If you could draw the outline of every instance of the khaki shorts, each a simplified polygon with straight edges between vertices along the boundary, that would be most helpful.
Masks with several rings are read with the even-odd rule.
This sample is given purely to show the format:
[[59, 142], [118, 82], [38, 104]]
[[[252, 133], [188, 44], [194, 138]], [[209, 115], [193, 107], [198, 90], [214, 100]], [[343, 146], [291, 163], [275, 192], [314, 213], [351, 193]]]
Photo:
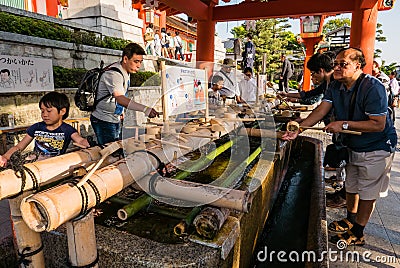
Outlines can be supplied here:
[[346, 166], [346, 192], [359, 194], [360, 200], [375, 200], [381, 197], [387, 196], [390, 176], [390, 172], [393, 159], [394, 153], [387, 152], [382, 150], [369, 152], [356, 152], [349, 150], [349, 162]]

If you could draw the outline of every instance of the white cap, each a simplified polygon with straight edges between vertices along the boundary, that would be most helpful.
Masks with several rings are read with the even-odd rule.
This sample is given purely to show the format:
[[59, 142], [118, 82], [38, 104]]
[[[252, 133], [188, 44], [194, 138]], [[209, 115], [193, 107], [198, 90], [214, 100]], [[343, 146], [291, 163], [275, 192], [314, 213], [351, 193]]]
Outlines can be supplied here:
[[374, 58], [373, 61], [374, 62], [379, 66], [377, 67], [381, 67], [382, 66], [382, 62], [381, 58]]

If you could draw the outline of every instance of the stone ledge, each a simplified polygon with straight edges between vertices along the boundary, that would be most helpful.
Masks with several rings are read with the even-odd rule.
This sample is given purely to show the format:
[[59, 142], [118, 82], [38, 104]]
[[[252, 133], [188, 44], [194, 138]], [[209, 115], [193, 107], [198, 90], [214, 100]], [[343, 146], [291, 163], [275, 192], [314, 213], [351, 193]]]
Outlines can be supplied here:
[[86, 31], [93, 32], [100, 34], [102, 33], [100, 32], [95, 30], [90, 27], [88, 27], [84, 25], [55, 18], [37, 13], [32, 12], [19, 9], [6, 6], [0, 4], [0, 12], [4, 12], [15, 15], [27, 17], [40, 20], [59, 24], [68, 27], [76, 29], [81, 29]]
[[35, 45], [49, 47], [62, 49], [75, 50], [86, 52], [118, 56], [122, 55], [122, 51], [105, 48], [89, 46], [87, 45], [77, 44], [60, 41], [31, 36], [7, 32], [0, 31], [0, 40], [3, 41], [15, 42], [19, 43], [23, 43], [31, 45]]

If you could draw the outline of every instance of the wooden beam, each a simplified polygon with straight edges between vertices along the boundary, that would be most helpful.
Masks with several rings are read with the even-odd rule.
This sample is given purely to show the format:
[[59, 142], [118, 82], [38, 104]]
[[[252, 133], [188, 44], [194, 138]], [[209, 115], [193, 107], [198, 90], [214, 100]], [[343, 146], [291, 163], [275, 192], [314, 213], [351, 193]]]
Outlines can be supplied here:
[[161, 0], [162, 3], [176, 10], [184, 13], [189, 16], [198, 20], [207, 20], [208, 18], [208, 6], [199, 0], [189, 0], [191, 1], [183, 0]]
[[379, 0], [361, 0], [360, 10], [361, 9], [369, 9], [373, 8], [378, 1]]
[[350, 13], [355, 9], [355, 5], [354, 1], [348, 0], [323, 1], [307, 0], [300, 1], [286, 0], [278, 0], [280, 1], [264, 2], [242, 2], [236, 5], [222, 6], [217, 6], [213, 8], [213, 20], [217, 21], [253, 20], [258, 19], [272, 18], [289, 17], [298, 17], [308, 15], [318, 15], [322, 14], [327, 15], [333, 15], [343, 13]]

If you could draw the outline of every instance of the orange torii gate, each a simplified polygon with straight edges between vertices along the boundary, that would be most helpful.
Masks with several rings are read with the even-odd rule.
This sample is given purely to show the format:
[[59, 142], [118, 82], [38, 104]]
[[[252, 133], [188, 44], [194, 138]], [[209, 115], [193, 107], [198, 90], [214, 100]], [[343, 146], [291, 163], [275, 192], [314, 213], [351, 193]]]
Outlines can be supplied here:
[[[197, 21], [197, 37], [196, 58], [198, 62], [214, 62], [214, 47], [209, 44], [214, 44], [215, 28], [216, 22], [226, 21], [249, 20], [253, 20], [269, 18], [278, 18], [283, 17], [298, 18], [302, 16], [321, 15], [331, 16], [343, 13], [352, 13], [352, 18], [350, 40], [350, 46], [361, 48], [365, 55], [367, 64], [364, 71], [371, 74], [374, 48], [378, 10], [392, 9], [394, 1], [382, 0], [344, 0], [326, 1], [304, 0], [300, 1], [296, 0], [272, 0], [268, 1], [252, 0], [246, 0], [238, 4], [222, 6], [217, 6], [220, 0], [160, 0], [161, 4], [171, 10], [183, 12]], [[224, 0], [225, 3], [231, 0]]]

